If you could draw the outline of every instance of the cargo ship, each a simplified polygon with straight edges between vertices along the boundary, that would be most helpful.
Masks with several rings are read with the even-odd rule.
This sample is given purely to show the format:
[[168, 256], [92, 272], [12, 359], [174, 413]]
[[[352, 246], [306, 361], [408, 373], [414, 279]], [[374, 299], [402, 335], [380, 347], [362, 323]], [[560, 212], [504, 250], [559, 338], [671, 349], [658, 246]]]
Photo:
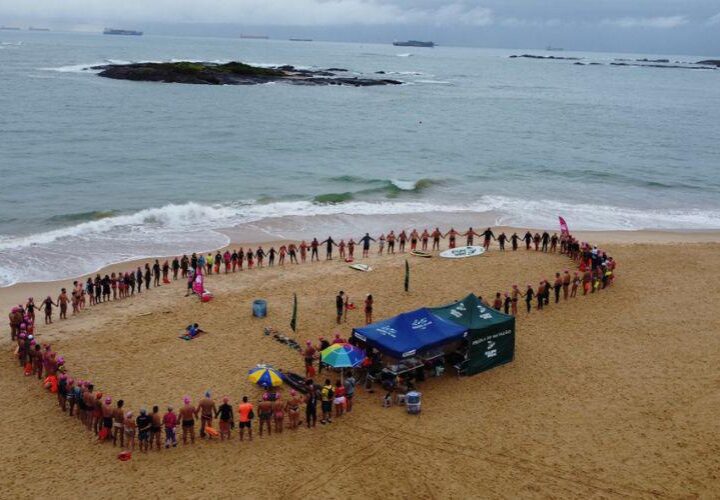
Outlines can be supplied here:
[[17, 31], [18, 31], [22, 28], [19, 27], [5, 26], [0, 26], [0, 30]]
[[47, 32], [51, 30], [48, 28], [42, 28], [30, 26], [28, 29], [28, 31], [36, 31]]
[[139, 36], [144, 35], [142, 31], [129, 30], [119, 29], [104, 28], [103, 34], [108, 35], [120, 35]]
[[431, 48], [435, 46], [435, 43], [431, 41], [422, 41], [410, 40], [408, 41], [397, 41], [393, 42], [393, 46], [410, 47], [427, 47]]
[[296, 42], [312, 42], [313, 40], [314, 39], [304, 38], [291, 38], [288, 40]]
[[260, 35], [244, 34], [240, 34], [240, 38], [243, 39], [254, 39], [265, 40], [269, 39], [269, 37], [265, 35]]

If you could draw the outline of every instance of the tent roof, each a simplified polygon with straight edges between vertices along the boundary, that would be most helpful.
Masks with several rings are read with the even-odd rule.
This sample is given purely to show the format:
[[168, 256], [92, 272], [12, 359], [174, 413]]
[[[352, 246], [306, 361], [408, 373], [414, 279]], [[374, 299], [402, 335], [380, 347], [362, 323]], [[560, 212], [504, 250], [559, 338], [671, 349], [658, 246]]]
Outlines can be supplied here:
[[476, 330], [502, 323], [513, 321], [513, 317], [504, 314], [494, 309], [483, 304], [474, 294], [470, 294], [461, 300], [445, 306], [429, 309], [432, 313], [442, 318], [461, 325], [470, 330]]
[[417, 310], [401, 314], [392, 318], [359, 328], [353, 330], [354, 335], [368, 344], [381, 350], [398, 359], [414, 355], [418, 351], [430, 348], [463, 338], [467, 328], [454, 322], [448, 321], [433, 314], [426, 307]]

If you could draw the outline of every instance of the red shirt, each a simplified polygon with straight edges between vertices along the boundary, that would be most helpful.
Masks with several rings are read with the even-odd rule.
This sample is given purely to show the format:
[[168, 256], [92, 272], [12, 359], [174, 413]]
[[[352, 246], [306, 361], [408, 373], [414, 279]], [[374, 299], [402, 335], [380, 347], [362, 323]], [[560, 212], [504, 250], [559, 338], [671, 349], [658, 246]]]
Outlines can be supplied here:
[[341, 386], [342, 387], [336, 387], [334, 391], [335, 398], [336, 397], [341, 397], [345, 396], [345, 388]]
[[166, 428], [174, 428], [177, 424], [177, 415], [174, 413], [166, 413], [163, 417], [163, 423]]

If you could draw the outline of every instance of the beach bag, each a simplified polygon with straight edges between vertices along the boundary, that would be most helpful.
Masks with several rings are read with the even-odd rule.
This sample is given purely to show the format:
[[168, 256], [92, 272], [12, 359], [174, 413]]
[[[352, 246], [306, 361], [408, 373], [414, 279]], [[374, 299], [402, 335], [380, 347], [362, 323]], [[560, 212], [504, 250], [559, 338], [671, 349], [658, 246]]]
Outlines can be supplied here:
[[253, 410], [249, 410], [251, 411], [248, 414], [248, 419], [251, 420], [255, 418], [255, 415]]

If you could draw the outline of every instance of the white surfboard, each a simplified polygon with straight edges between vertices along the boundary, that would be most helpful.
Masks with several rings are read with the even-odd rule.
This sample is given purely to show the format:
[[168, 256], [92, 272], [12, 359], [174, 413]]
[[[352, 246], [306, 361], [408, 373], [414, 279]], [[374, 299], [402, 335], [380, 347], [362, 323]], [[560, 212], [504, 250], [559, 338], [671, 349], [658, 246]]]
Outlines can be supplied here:
[[471, 257], [478, 256], [482, 255], [485, 251], [484, 247], [478, 246], [464, 246], [446, 250], [440, 253], [440, 257], [446, 258], [450, 258], [454, 259]]
[[348, 266], [352, 269], [360, 271], [367, 272], [372, 271], [372, 267], [369, 266], [365, 264], [355, 264]]

